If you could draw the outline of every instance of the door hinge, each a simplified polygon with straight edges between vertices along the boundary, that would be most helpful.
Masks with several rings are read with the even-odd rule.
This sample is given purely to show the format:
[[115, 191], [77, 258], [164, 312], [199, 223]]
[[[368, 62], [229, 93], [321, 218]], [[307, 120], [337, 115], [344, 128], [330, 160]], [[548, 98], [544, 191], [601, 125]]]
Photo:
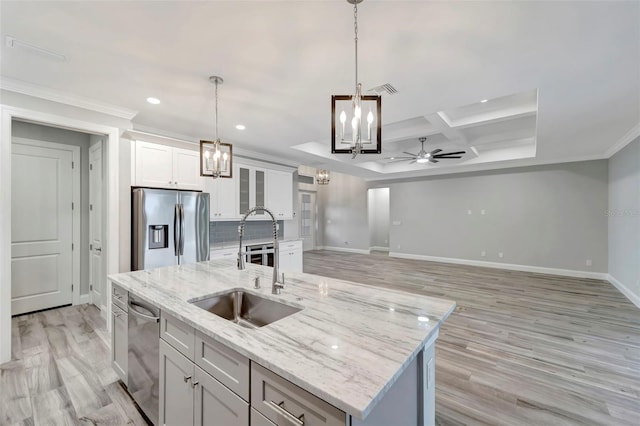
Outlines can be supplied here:
[[90, 171], [92, 171], [92, 164], [90, 164], [90, 168], [89, 166]]
[[72, 202], [72, 210], [74, 210], [74, 202]]
[[76, 168], [75, 167], [75, 164], [73, 160], [72, 162], [72, 169]]
[[74, 243], [72, 243], [72, 252], [74, 249]]
[[93, 207], [91, 203], [90, 205], [90, 211], [94, 210], [93, 209]]
[[90, 246], [90, 250], [93, 250], [93, 247], [91, 243]]
[[94, 290], [93, 289], [93, 285], [90, 285], [90, 291]]
[[71, 287], [72, 293], [74, 289], [74, 287], [73, 283]]

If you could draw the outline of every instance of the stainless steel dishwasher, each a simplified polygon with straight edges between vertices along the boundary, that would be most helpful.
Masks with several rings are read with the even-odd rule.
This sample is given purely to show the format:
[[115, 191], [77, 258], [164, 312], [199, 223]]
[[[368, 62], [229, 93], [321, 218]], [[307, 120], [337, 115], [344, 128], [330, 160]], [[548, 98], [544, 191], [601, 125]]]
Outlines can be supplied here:
[[148, 418], [154, 425], [158, 425], [159, 405], [159, 329], [160, 309], [129, 293], [128, 309], [129, 313], [128, 330], [128, 370], [127, 385], [129, 393]]

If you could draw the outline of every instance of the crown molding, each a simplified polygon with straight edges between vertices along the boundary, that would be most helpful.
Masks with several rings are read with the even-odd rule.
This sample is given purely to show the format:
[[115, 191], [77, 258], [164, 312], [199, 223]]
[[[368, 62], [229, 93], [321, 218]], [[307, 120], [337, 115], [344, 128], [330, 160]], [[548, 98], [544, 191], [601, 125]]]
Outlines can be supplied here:
[[[201, 139], [175, 133], [170, 133], [149, 127], [137, 125], [137, 129], [130, 129], [123, 132], [123, 136], [134, 140], [140, 140], [162, 144], [183, 143], [192, 144], [198, 146]], [[251, 161], [256, 161], [259, 163], [267, 163], [292, 169], [297, 171], [298, 165], [279, 157], [274, 156], [254, 151], [236, 147], [234, 145], [233, 152], [234, 158], [240, 158]], [[233, 140], [225, 139], [225, 141], [234, 144], [237, 142]]]
[[133, 119], [139, 112], [136, 111], [86, 98], [50, 88], [18, 80], [10, 78], [2, 77], [0, 80], [0, 89], [18, 93], [43, 99], [85, 109], [129, 120]]
[[625, 147], [631, 142], [640, 136], [640, 122], [634, 126], [624, 135], [612, 146], [608, 149], [605, 153], [606, 158], [610, 158]]

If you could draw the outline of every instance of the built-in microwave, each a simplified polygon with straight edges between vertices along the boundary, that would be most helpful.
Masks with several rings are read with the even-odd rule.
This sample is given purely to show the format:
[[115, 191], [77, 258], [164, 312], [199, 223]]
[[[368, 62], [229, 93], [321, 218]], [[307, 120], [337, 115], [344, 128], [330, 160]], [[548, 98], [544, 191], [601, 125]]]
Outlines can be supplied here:
[[265, 266], [274, 266], [274, 243], [269, 243], [265, 244], [246, 245], [246, 262], [257, 264]]

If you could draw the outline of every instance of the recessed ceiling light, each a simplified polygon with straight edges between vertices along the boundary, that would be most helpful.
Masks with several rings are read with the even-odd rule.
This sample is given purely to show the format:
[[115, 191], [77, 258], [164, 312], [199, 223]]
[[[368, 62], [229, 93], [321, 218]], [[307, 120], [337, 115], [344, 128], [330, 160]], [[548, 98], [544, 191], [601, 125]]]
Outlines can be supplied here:
[[335, 344], [330, 347], [335, 350], [336, 349], [338, 349], [338, 345], [335, 345]]
[[154, 97], [148, 97], [146, 100], [148, 103], [156, 105], [160, 103], [160, 100]]
[[391, 157], [388, 159], [393, 160], [395, 159], [395, 157]]
[[246, 128], [246, 126], [241, 124], [237, 124], [235, 127], [237, 128], [235, 129], [241, 130], [245, 130]]
[[390, 307], [389, 310], [390, 311], [392, 312], [396, 310], [395, 309], [394, 307]]
[[418, 316], [418, 321], [421, 322], [429, 322], [429, 318], [425, 316]]
[[484, 103], [488, 102], [488, 99], [484, 99], [479, 102]]

